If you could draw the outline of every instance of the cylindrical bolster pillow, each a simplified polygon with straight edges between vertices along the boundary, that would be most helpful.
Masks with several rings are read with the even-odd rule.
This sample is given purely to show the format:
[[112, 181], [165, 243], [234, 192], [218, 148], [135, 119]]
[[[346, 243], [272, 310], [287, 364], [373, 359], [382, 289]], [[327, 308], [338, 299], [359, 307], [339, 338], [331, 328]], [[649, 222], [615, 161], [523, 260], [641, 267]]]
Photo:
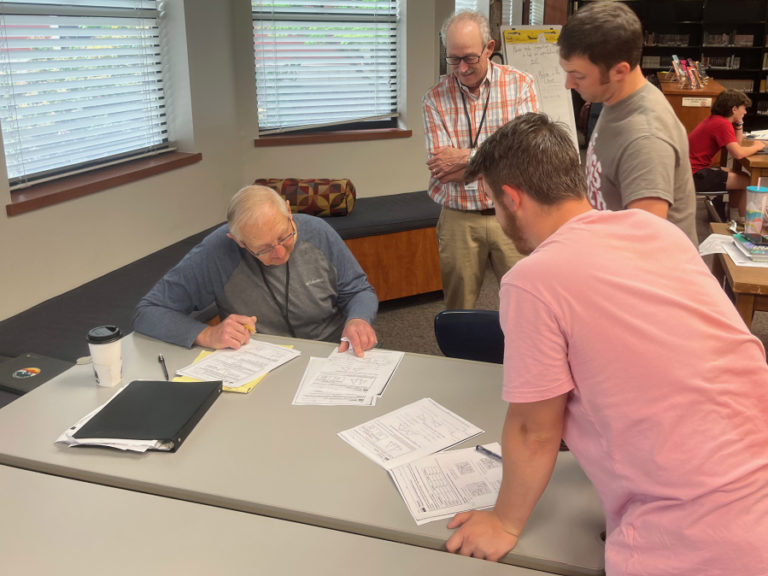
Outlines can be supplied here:
[[274, 189], [289, 202], [292, 212], [308, 214], [321, 217], [336, 216], [345, 216], [353, 210], [356, 197], [355, 187], [349, 179], [323, 179], [267, 178], [254, 180], [254, 184], [267, 186]]

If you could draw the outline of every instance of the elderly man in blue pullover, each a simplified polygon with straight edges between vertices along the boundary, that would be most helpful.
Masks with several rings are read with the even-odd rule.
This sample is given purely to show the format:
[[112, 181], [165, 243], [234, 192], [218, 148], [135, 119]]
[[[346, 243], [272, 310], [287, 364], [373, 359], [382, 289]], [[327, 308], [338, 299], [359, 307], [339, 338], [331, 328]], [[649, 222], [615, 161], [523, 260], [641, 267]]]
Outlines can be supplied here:
[[[377, 311], [378, 299], [365, 274], [338, 234], [322, 219], [302, 214], [292, 215], [285, 201], [272, 189], [261, 186], [249, 186], [234, 194], [227, 212], [227, 222], [208, 236], [194, 248], [140, 300], [134, 313], [133, 324], [138, 332], [175, 344], [190, 347], [195, 344], [211, 348], [238, 348], [247, 342], [253, 332], [318, 340], [340, 342], [341, 352], [351, 347], [358, 356], [376, 345], [377, 339], [372, 324]], [[193, 313], [207, 308], [216, 304], [222, 322], [210, 326], [194, 318]]]

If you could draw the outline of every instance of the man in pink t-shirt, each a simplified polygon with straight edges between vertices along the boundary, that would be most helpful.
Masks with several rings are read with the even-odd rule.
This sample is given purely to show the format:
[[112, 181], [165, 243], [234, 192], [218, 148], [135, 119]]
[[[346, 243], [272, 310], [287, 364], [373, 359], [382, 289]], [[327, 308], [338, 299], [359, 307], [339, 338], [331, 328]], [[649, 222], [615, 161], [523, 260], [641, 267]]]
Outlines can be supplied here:
[[763, 346], [749, 331], [685, 235], [675, 225], [640, 210], [594, 211], [586, 199], [586, 188], [577, 153], [565, 129], [543, 115], [526, 114], [507, 124], [484, 143], [469, 166], [468, 175], [481, 176], [494, 197], [497, 219], [525, 258], [504, 276], [500, 293], [500, 317], [505, 336], [503, 399], [509, 403], [502, 436], [503, 481], [494, 510], [459, 513], [447, 527], [457, 529], [445, 545], [451, 551], [496, 561], [514, 547], [551, 474], [562, 435], [600, 495], [606, 515], [606, 573], [610, 575], [716, 575], [763, 576], [768, 574], [768, 367]]

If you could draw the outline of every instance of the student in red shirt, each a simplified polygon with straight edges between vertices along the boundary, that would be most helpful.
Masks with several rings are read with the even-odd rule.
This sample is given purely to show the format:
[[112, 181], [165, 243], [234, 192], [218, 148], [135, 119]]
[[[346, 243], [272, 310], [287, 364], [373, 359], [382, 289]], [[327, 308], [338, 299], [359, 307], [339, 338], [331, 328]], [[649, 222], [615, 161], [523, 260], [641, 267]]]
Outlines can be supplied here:
[[732, 158], [739, 159], [752, 155], [764, 148], [765, 143], [761, 141], [753, 141], [746, 146], [742, 145], [743, 135], [743, 118], [752, 102], [746, 94], [737, 90], [725, 90], [718, 95], [712, 107], [710, 116], [702, 121], [689, 135], [689, 156], [692, 169], [695, 188], [697, 192], [704, 192], [728, 190], [731, 207], [737, 207], [740, 221], [744, 220], [746, 197], [745, 190], [750, 181], [750, 175], [744, 172], [729, 170], [725, 168], [711, 167], [712, 159], [724, 147]]

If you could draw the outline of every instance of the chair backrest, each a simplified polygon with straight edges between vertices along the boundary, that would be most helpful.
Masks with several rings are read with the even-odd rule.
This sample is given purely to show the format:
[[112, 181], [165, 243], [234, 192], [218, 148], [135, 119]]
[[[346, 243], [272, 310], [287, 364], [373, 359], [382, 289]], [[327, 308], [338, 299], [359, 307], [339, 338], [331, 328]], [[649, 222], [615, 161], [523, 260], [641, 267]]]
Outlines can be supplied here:
[[498, 363], [503, 363], [504, 349], [504, 336], [499, 323], [499, 312], [494, 310], [445, 310], [440, 312], [435, 316], [434, 323], [435, 336], [439, 347], [445, 356], [456, 358]]

